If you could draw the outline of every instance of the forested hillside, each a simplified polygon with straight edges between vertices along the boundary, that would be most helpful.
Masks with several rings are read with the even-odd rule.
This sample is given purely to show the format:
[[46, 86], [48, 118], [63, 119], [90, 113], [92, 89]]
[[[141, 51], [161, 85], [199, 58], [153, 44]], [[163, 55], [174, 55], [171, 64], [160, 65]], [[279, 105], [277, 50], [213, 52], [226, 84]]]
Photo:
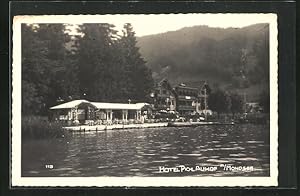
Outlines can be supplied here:
[[203, 80], [208, 81], [211, 85], [215, 85], [227, 90], [234, 90], [241, 89], [247, 92], [249, 99], [255, 100], [261, 92], [268, 90], [269, 72], [269, 28], [268, 24], [257, 24], [242, 28], [213, 28], [206, 26], [200, 26], [188, 27], [175, 31], [141, 37], [138, 38], [138, 44], [141, 54], [145, 58], [148, 67], [152, 70], [154, 79], [158, 81], [162, 78], [168, 78], [173, 85], [182, 82], [195, 86], [200, 85]]

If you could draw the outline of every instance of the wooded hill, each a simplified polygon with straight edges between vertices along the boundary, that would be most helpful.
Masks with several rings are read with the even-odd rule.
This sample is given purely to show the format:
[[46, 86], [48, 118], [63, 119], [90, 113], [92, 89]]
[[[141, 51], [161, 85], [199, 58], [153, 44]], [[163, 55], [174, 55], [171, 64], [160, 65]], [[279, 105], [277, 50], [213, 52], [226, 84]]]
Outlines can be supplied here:
[[140, 37], [137, 44], [140, 48], [140, 52], [144, 58], [147, 66], [151, 69], [154, 80], [158, 81], [163, 78], [168, 78], [172, 84], [184, 83], [192, 85], [197, 87], [204, 80], [208, 81], [212, 86], [218, 86], [226, 90], [232, 91], [241, 90], [247, 93], [247, 98], [252, 101], [256, 100], [262, 91], [268, 91], [269, 83], [269, 25], [262, 23], [240, 28], [214, 28], [206, 26], [200, 26], [188, 27], [175, 31]]
[[22, 113], [28, 115], [43, 115], [48, 114], [49, 107], [65, 102], [76, 99], [86, 99], [91, 101], [114, 102], [119, 102], [126, 103], [129, 99], [133, 102], [146, 101], [153, 86], [153, 80], [151, 76], [151, 70], [147, 67], [136, 46], [136, 39], [134, 31], [131, 24], [124, 24], [121, 34], [114, 30], [114, 25], [105, 23], [97, 24], [88, 23], [78, 26], [78, 35], [74, 36], [69, 32], [66, 25], [62, 24], [42, 24], [22, 25]]

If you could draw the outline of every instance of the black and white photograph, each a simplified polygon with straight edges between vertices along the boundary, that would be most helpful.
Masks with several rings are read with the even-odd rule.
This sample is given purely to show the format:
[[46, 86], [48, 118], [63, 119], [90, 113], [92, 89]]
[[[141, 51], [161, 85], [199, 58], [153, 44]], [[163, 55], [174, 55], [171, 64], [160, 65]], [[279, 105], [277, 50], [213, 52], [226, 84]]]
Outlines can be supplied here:
[[157, 186], [277, 186], [278, 167], [277, 158], [278, 138], [277, 29], [277, 14], [194, 14], [139, 14], [15, 16], [13, 20], [12, 115], [12, 186], [21, 186]]

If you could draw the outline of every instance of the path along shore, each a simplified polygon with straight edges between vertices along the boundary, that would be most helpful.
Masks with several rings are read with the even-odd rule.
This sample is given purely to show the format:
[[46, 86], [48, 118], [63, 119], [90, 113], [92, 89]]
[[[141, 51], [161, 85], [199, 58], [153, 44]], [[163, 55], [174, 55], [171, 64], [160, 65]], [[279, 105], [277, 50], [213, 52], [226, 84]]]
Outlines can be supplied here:
[[103, 125], [98, 125], [88, 126], [90, 125], [72, 126], [64, 127], [64, 129], [72, 131], [98, 131], [110, 130], [121, 129], [139, 129], [146, 128], [165, 127], [188, 127], [206, 125], [234, 125], [234, 123], [227, 123], [207, 122], [175, 122], [171, 123], [167, 122], [161, 122], [159, 123], [153, 123], [133, 124], [123, 124]]

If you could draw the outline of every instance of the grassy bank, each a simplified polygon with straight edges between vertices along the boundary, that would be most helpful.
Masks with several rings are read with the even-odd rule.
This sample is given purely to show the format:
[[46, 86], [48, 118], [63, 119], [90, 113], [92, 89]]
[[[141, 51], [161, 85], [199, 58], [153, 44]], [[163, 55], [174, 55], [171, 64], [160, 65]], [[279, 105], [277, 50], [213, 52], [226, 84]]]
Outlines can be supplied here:
[[46, 118], [48, 117], [34, 116], [25, 116], [23, 117], [22, 118], [22, 138], [25, 139], [48, 139], [55, 138], [64, 137], [65, 133], [65, 132], [62, 127], [64, 125], [58, 122], [51, 122]]

